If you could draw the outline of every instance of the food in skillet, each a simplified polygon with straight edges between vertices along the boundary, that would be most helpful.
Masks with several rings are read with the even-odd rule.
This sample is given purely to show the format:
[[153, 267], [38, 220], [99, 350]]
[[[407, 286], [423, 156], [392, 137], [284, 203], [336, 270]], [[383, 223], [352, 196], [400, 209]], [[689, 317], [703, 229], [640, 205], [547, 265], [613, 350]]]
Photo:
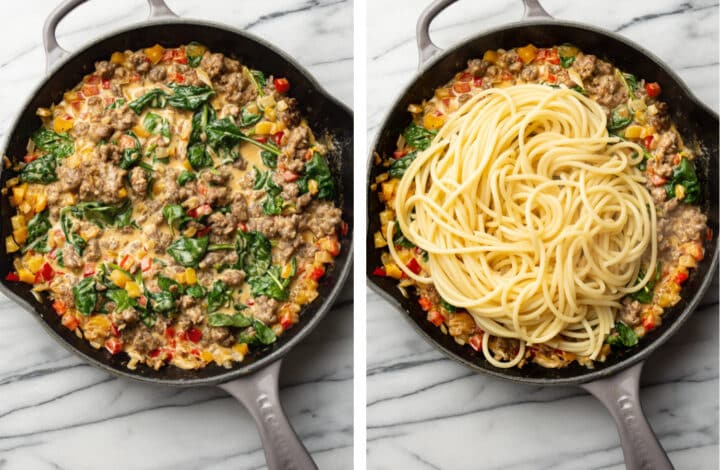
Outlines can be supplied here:
[[338, 237], [345, 226], [334, 202], [338, 192], [325, 156], [331, 143], [318, 141], [288, 94], [290, 84], [286, 78], [273, 78], [195, 43], [167, 49], [158, 45], [138, 51], [114, 52], [109, 61], [103, 61], [57, 104], [37, 111], [44, 124], [29, 140], [26, 156], [5, 164], [18, 173], [3, 190], [18, 213], [12, 217], [13, 234], [6, 239], [7, 253], [17, 253], [8, 279], [32, 284], [34, 293], [46, 293], [63, 324], [97, 348], [104, 347], [112, 354], [127, 352], [129, 369], [142, 362], [156, 369], [167, 363], [185, 369], [201, 368], [213, 362], [226, 367], [243, 359], [250, 349], [273, 344], [278, 335], [299, 321], [300, 309], [318, 296], [318, 283], [340, 251]]
[[399, 138], [395, 154], [375, 158], [383, 170], [373, 184], [386, 208], [380, 214], [381, 230], [374, 234], [376, 248], [386, 250], [374, 275], [396, 278], [403, 293], [411, 286], [429, 320], [462, 344], [478, 350], [496, 367], [521, 367], [529, 361], [550, 368], [564, 367], [575, 361], [588, 367], [607, 358], [613, 348], [633, 347], [643, 335], [660, 325], [664, 310], [680, 302], [682, 285], [704, 255], [703, 243], [711, 235], [699, 206], [702, 197], [693, 159], [700, 153], [686, 146], [671, 120], [658, 83], [648, 83], [572, 46], [540, 48], [531, 45], [509, 50], [488, 51], [436, 92], [430, 100], [408, 107], [414, 119]]

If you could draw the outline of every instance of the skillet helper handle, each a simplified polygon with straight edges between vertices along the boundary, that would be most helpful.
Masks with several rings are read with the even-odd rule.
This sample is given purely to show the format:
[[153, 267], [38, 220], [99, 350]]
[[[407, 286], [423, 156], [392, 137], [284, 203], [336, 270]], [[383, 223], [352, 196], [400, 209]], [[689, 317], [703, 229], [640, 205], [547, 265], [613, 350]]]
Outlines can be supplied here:
[[[421, 69], [424, 64], [432, 57], [442, 50], [432, 42], [429, 33], [430, 24], [436, 16], [446, 8], [458, 0], [435, 0], [422, 12], [418, 20], [416, 28], [416, 37], [419, 56], [418, 68]], [[553, 17], [543, 8], [538, 0], [522, 0], [524, 5], [524, 10], [523, 19], [547, 18], [552, 19]]]
[[246, 407], [255, 421], [261, 438], [265, 453], [268, 470], [317, 470], [317, 466], [289, 423], [279, 400], [279, 376], [281, 361], [276, 362], [249, 376], [218, 385], [232, 395]]
[[599, 399], [608, 410], [616, 422], [627, 470], [673, 470], [673, 466], [650, 426], [643, 412], [639, 398], [639, 384], [642, 368], [645, 363], [641, 362], [616, 375], [581, 385], [586, 390]]
[[[65, 0], [52, 11], [46, 20], [43, 27], [43, 42], [46, 58], [46, 71], [50, 71], [51, 69], [60, 59], [69, 54], [69, 52], [60, 46], [57, 40], [56, 34], [56, 30], [59, 23], [63, 18], [77, 7], [88, 0]], [[166, 17], [178, 17], [175, 13], [170, 10], [164, 0], [147, 0], [149, 8], [149, 14], [148, 19], [152, 19]]]

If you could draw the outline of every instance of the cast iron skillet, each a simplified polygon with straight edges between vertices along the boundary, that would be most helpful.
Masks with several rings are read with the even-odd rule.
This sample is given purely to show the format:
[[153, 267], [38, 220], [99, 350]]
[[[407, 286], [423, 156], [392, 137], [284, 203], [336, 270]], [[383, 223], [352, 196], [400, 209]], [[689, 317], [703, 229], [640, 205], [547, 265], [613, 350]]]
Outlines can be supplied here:
[[[525, 21], [491, 29], [445, 51], [436, 47], [429, 38], [429, 25], [434, 16], [456, 0], [437, 0], [422, 13], [417, 26], [417, 38], [421, 71], [400, 95], [383, 122], [370, 155], [367, 187], [368, 191], [367, 274], [370, 287], [402, 312], [419, 333], [450, 358], [476, 371], [519, 383], [542, 385], [577, 385], [587, 390], [601, 400], [615, 419], [628, 469], [668, 469], [672, 466], [645, 418], [639, 400], [639, 380], [644, 360], [681, 327], [701, 300], [717, 265], [718, 201], [717, 183], [718, 179], [718, 116], [697, 100], [677, 76], [654, 55], [623, 37], [591, 26], [555, 20], [534, 0], [525, 0]], [[545, 47], [570, 42], [586, 52], [606, 58], [619, 67], [651, 81], [659, 82], [680, 132], [690, 143], [697, 144], [702, 154], [696, 161], [704, 194], [703, 210], [708, 216], [708, 225], [713, 231], [713, 240], [706, 243], [705, 259], [691, 275], [683, 290], [683, 300], [663, 315], [663, 325], [650, 333], [635, 347], [611, 357], [591, 370], [575, 364], [563, 369], [546, 369], [531, 363], [522, 368], [503, 369], [495, 368], [471, 348], [459, 346], [447, 335], [426, 320], [426, 315], [415, 301], [401, 296], [394, 280], [372, 276], [372, 269], [381, 264], [379, 251], [374, 248], [372, 234], [379, 229], [378, 213], [382, 208], [377, 196], [369, 188], [376, 175], [382, 171], [373, 165], [373, 152], [388, 155], [395, 150], [397, 137], [411, 120], [406, 110], [409, 104], [420, 102], [457, 72], [465, 68], [467, 59], [481, 57], [485, 50], [522, 46], [530, 42]]]
[[[160, 0], [148, 0], [150, 14], [148, 23], [114, 32], [71, 54], [60, 48], [55, 37], [56, 26], [65, 15], [86, 0], [67, 0], [51, 13], [45, 24], [44, 41], [47, 57], [48, 74], [26, 103], [10, 131], [3, 154], [16, 157], [24, 154], [27, 139], [42, 124], [34, 114], [37, 107], [59, 101], [64, 91], [73, 87], [86, 74], [94, 70], [94, 62], [108, 58], [113, 51], [133, 50], [159, 43], [165, 46], [175, 46], [195, 40], [200, 41], [214, 51], [234, 56], [252, 67], [287, 77], [292, 85], [290, 94], [298, 99], [303, 114], [315, 132], [332, 136], [337, 146], [329, 156], [334, 175], [339, 184], [341, 197], [337, 202], [343, 208], [343, 218], [349, 225], [348, 234], [352, 234], [353, 218], [352, 142], [353, 118], [350, 110], [332, 97], [294, 60], [270, 44], [245, 32], [220, 25], [201, 21], [180, 19]], [[36, 317], [49, 333], [65, 347], [93, 365], [115, 375], [149, 383], [178, 386], [217, 385], [233, 395], [247, 407], [257, 424], [265, 450], [268, 467], [272, 469], [312, 469], [316, 466], [287, 421], [278, 397], [278, 378], [282, 357], [315, 327], [331, 306], [347, 277], [351, 267], [351, 235], [341, 239], [341, 253], [319, 288], [319, 297], [302, 312], [300, 322], [279, 338], [276, 344], [250, 354], [245, 361], [229, 369], [213, 365], [197, 371], [186, 371], [171, 366], [156, 370], [140, 365], [134, 372], [126, 368], [127, 355], [112, 356], [103, 349], [97, 351], [60, 324], [59, 318], [47, 302], [39, 303], [32, 296], [29, 286], [6, 281], [4, 276], [12, 270], [12, 259], [0, 245], [0, 291]], [[11, 229], [9, 221], [12, 211], [5, 197], [0, 202], [1, 237], [9, 236]], [[10, 171], [0, 173], [0, 184], [4, 185], [12, 175]]]

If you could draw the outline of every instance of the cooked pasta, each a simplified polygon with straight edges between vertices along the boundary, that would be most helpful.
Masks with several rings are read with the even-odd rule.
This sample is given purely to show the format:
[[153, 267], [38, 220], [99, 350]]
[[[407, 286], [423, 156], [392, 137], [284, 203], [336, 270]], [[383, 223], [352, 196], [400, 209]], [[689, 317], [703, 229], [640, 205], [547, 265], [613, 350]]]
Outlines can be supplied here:
[[[598, 103], [573, 90], [533, 84], [521, 84], [505, 88], [490, 88], [472, 96], [448, 117], [427, 149], [419, 153], [400, 179], [394, 200], [398, 226], [407, 239], [427, 253], [428, 276], [408, 268], [399, 257], [393, 242], [394, 222], [388, 223], [385, 233], [391, 255], [407, 276], [421, 284], [433, 284], [442, 298], [453, 306], [466, 309], [484, 332], [482, 351], [489, 362], [498, 367], [515, 367], [525, 356], [525, 346], [541, 344], [596, 360], [626, 295], [644, 288], [655, 276], [657, 241], [655, 205], [645, 186], [645, 174], [636, 166], [644, 160], [641, 146], [608, 134], [606, 113]], [[488, 349], [490, 336], [520, 340], [515, 358], [498, 361]]]

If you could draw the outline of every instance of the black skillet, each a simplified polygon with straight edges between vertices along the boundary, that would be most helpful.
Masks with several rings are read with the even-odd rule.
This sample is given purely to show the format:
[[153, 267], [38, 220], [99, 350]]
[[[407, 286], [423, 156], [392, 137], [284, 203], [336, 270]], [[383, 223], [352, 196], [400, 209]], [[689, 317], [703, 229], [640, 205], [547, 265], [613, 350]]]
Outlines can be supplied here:
[[[288, 78], [292, 86], [290, 94], [298, 99], [301, 111], [316, 132], [331, 135], [336, 145], [329, 157], [342, 196], [337, 202], [343, 209], [343, 218], [349, 225], [348, 235], [341, 240], [341, 253], [319, 288], [320, 296], [301, 313], [300, 322], [279, 338], [273, 346], [251, 353], [244, 362], [227, 369], [214, 365], [193, 372], [167, 366], [157, 371], [145, 366], [132, 370], [126, 368], [128, 357], [124, 354], [113, 356], [103, 349], [97, 350], [60, 324], [59, 318], [47, 302], [39, 303], [33, 296], [28, 285], [6, 281], [5, 277], [12, 269], [12, 257], [6, 253], [4, 245], [0, 246], [0, 291], [36, 317], [49, 333], [65, 347], [93, 365], [115, 375], [148, 383], [176, 386], [199, 386], [216, 385], [226, 390], [246, 406], [256, 422], [265, 451], [269, 469], [312, 469], [317, 467], [288, 422], [279, 400], [278, 383], [281, 359], [314, 328], [329, 309], [342, 287], [351, 267], [351, 238], [353, 223], [352, 137], [353, 118], [350, 110], [331, 96], [294, 60], [270, 44], [243, 31], [212, 23], [178, 18], [161, 0], [148, 0], [150, 14], [147, 23], [111, 33], [70, 54], [58, 45], [55, 36], [56, 26], [62, 18], [85, 0], [67, 0], [51, 13], [45, 24], [44, 37], [48, 73], [26, 103], [11, 129], [2, 155], [23, 156], [28, 138], [41, 124], [34, 111], [60, 100], [63, 92], [78, 83], [84, 75], [94, 70], [94, 62], [108, 58], [113, 51], [134, 50], [157, 43], [170, 47], [194, 41], [202, 42], [212, 50], [236, 57], [249, 66]], [[3, 240], [11, 231], [10, 220], [12, 210], [4, 196], [0, 203], [0, 221]], [[0, 182], [2, 186], [13, 175], [11, 171], [1, 171]]]
[[[370, 287], [402, 312], [419, 333], [450, 358], [478, 372], [519, 383], [538, 385], [578, 385], [596, 396], [608, 409], [616, 422], [626, 463], [628, 469], [670, 469], [672, 465], [645, 418], [639, 399], [639, 381], [643, 364], [647, 357], [681, 327], [701, 300], [717, 266], [718, 202], [718, 116], [695, 98], [676, 74], [652, 54], [622, 36], [587, 25], [553, 19], [536, 0], [524, 0], [525, 12], [523, 21], [507, 25], [484, 32], [442, 52], [429, 38], [429, 26], [432, 19], [455, 0], [436, 0], [420, 16], [417, 26], [420, 72], [401, 93], [383, 122], [370, 155], [368, 177], [368, 192], [367, 273]], [[659, 82], [680, 132], [692, 144], [696, 144], [702, 153], [696, 161], [704, 195], [703, 210], [708, 216], [708, 226], [713, 230], [713, 239], [706, 243], [705, 258], [691, 275], [683, 289], [683, 300], [663, 315], [663, 325], [645, 336], [636, 347], [612, 356], [591, 370], [575, 364], [560, 370], [546, 369], [531, 363], [520, 369], [500, 369], [493, 366], [471, 348], [460, 346], [428, 321], [416, 301], [402, 297], [393, 279], [372, 276], [372, 270], [381, 264], [379, 251], [374, 248], [372, 234], [379, 229], [378, 213], [383, 209], [376, 195], [369, 187], [381, 170], [373, 165], [373, 152], [386, 155], [394, 151], [397, 137], [409, 123], [408, 104], [420, 102], [465, 67], [468, 59], [481, 57], [485, 50], [522, 46], [528, 43], [547, 47], [568, 42], [585, 51], [607, 59], [619, 67], [647, 80]]]

